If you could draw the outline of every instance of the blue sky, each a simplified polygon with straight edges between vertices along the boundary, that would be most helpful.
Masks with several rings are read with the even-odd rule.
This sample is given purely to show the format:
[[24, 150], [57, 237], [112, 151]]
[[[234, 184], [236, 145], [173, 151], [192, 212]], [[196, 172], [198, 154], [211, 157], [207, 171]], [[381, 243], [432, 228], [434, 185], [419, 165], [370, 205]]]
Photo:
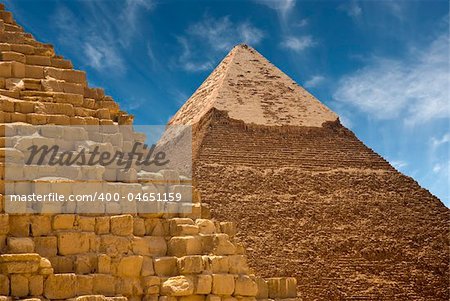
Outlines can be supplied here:
[[354, 132], [366, 144], [392, 163], [397, 169], [412, 177], [450, 207], [449, 178], [450, 109], [449, 100], [449, 1], [304, 1], [296, 0], [202, 1], [141, 0], [119, 1], [95, 0], [74, 1], [45, 1], [15, 0], [6, 2], [7, 8], [14, 13], [17, 21], [38, 39], [55, 45], [58, 54], [72, 60], [77, 69], [87, 70], [90, 85], [102, 87], [120, 103], [121, 107], [135, 115], [137, 124], [165, 124], [233, 46], [243, 42], [248, 43], [341, 116], [341, 121]]

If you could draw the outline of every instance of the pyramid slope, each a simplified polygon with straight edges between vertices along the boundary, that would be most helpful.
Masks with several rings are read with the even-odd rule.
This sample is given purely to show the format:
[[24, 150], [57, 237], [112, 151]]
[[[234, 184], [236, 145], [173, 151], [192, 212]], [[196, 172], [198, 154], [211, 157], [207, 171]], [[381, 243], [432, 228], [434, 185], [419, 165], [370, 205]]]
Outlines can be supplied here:
[[243, 121], [249, 124], [281, 126], [286, 125], [321, 127], [324, 122], [337, 120], [337, 115], [330, 110], [324, 105], [272, 64], [254, 49], [246, 45], [238, 45], [232, 50], [171, 120], [169, 124], [195, 124], [212, 108], [227, 112], [230, 118]]

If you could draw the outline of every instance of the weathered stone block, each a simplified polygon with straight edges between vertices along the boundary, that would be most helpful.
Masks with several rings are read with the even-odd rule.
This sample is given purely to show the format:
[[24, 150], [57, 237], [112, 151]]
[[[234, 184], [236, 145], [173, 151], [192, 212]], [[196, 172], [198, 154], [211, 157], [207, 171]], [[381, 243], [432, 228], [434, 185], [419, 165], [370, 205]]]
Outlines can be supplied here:
[[143, 258], [144, 257], [135, 255], [136, 256], [132, 256], [124, 257], [120, 260], [117, 270], [117, 272], [118, 276], [125, 277], [136, 277], [140, 276], [141, 271], [143, 262]]
[[81, 254], [89, 252], [90, 248], [90, 242], [88, 233], [78, 232], [63, 232], [57, 234], [58, 240], [58, 253], [61, 255], [68, 255]]
[[115, 293], [116, 279], [114, 276], [106, 274], [93, 274], [93, 293], [96, 294], [101, 294], [107, 296], [113, 296]]
[[84, 254], [80, 255], [76, 255], [74, 265], [76, 274], [87, 274], [95, 272], [95, 271], [97, 267], [97, 256], [94, 254]]
[[245, 274], [249, 272], [249, 265], [248, 267], [246, 256], [242, 255], [230, 255], [232, 256], [228, 256], [229, 264], [229, 273], [238, 274]]
[[75, 221], [75, 217], [77, 217], [73, 214], [62, 214], [54, 216], [52, 226], [54, 230], [70, 230], [74, 228]]
[[168, 244], [168, 254], [179, 257], [187, 255], [197, 255], [202, 254], [202, 245], [200, 240], [198, 237], [190, 236], [185, 236], [181, 237], [172, 237]]
[[169, 278], [162, 283], [161, 290], [161, 294], [163, 295], [174, 296], [185, 296], [192, 295], [194, 291], [194, 283], [192, 277], [184, 276], [176, 276], [178, 277], [173, 277]]
[[77, 278], [75, 274], [56, 274], [54, 275], [49, 275], [45, 281], [44, 288], [44, 296], [49, 299], [66, 299], [75, 297], [77, 292]]
[[159, 276], [174, 276], [178, 274], [177, 263], [177, 258], [175, 257], [161, 257], [159, 258], [155, 258], [154, 261], [154, 266], [155, 274]]
[[111, 257], [105, 254], [100, 254], [98, 257], [98, 273], [105, 274], [109, 274], [111, 271]]
[[1, 275], [0, 273], [0, 295], [3, 295], [8, 296], [10, 291], [10, 283], [9, 278], [5, 275]]
[[142, 237], [134, 237], [132, 245], [133, 253], [140, 255], [157, 256], [162, 256], [166, 255], [167, 251], [167, 243], [163, 237], [155, 236], [146, 236]]
[[257, 285], [258, 289], [258, 291], [256, 297], [258, 299], [266, 299], [269, 297], [268, 288], [268, 284], [266, 280], [265, 280], [261, 277], [255, 277], [255, 279], [254, 279]]
[[90, 232], [94, 232], [95, 230], [96, 218], [94, 217], [78, 216], [77, 220], [75, 221], [78, 223], [78, 227], [83, 231]]
[[189, 296], [185, 296], [179, 297], [179, 301], [205, 301], [205, 296], [201, 295], [191, 295]]
[[11, 253], [34, 253], [35, 249], [34, 243], [32, 239], [30, 238], [21, 238], [9, 237], [7, 240], [8, 252]]
[[52, 230], [51, 223], [51, 218], [50, 216], [42, 215], [33, 215], [31, 218], [31, 231], [33, 236], [35, 237], [50, 234]]
[[201, 255], [195, 255], [191, 256], [185, 256], [181, 258], [178, 259], [178, 269], [181, 274], [191, 274], [200, 273], [202, 272], [204, 268], [203, 259]]
[[78, 283], [77, 291], [77, 295], [89, 295], [93, 293], [93, 276], [91, 275], [77, 275], [77, 285]]
[[133, 217], [130, 215], [121, 215], [119, 216], [112, 216], [110, 221], [111, 225], [111, 233], [115, 235], [124, 236], [128, 236], [133, 234]]
[[95, 227], [95, 233], [98, 234], [108, 234], [110, 231], [110, 217], [106, 217], [108, 216], [104, 217], [97, 217], [95, 218], [96, 222]]
[[12, 274], [10, 279], [11, 291], [11, 295], [15, 297], [24, 297], [28, 295], [29, 293], [29, 282], [27, 277], [23, 275], [17, 274]]
[[0, 256], [0, 265], [2, 273], [7, 274], [18, 274], [35, 273], [39, 269], [39, 265], [41, 257], [37, 254], [4, 254]]
[[74, 271], [74, 267], [75, 257], [73, 256], [57, 256], [53, 257], [50, 257], [49, 259], [53, 268], [56, 273], [71, 273]]
[[255, 281], [250, 278], [249, 276], [245, 275], [241, 275], [236, 278], [235, 286], [235, 290], [234, 294], [240, 296], [252, 296], [252, 297], [256, 296], [256, 295], [258, 291], [258, 287]]
[[212, 276], [210, 275], [197, 275], [195, 278], [195, 294], [197, 294], [206, 295], [211, 293], [212, 285]]
[[136, 236], [144, 236], [145, 234], [145, 224], [144, 219], [135, 217], [133, 221], [133, 234]]
[[30, 233], [30, 216], [22, 215], [10, 215], [9, 218], [9, 232], [12, 236], [21, 237], [28, 237]]
[[29, 291], [30, 295], [35, 296], [41, 296], [43, 293], [44, 283], [44, 279], [42, 275], [31, 275], [29, 279]]
[[9, 230], [9, 215], [7, 214], [0, 214], [0, 235], [3, 235], [8, 234]]
[[229, 257], [225, 256], [203, 256], [204, 261], [205, 265], [205, 269], [213, 273], [228, 273], [229, 271]]
[[35, 237], [34, 239], [35, 247], [35, 251], [40, 255], [45, 257], [49, 257], [56, 256], [57, 254], [57, 240], [56, 236], [50, 236], [46, 237]]
[[143, 259], [142, 269], [141, 272], [141, 276], [148, 276], [153, 275], [155, 274], [152, 257], [148, 256], [144, 256]]
[[131, 239], [127, 237], [124, 237], [112, 235], [101, 235], [100, 246], [100, 252], [104, 253], [110, 256], [117, 256], [121, 254], [125, 254], [128, 253], [131, 247]]
[[235, 287], [235, 282], [234, 277], [233, 275], [225, 274], [213, 274], [212, 277], [213, 284], [212, 285], [212, 293], [218, 295], [228, 295], [228, 296], [233, 294]]
[[204, 234], [212, 234], [216, 232], [214, 222], [208, 219], [197, 219], [195, 222], [196, 224], [199, 228], [199, 233]]

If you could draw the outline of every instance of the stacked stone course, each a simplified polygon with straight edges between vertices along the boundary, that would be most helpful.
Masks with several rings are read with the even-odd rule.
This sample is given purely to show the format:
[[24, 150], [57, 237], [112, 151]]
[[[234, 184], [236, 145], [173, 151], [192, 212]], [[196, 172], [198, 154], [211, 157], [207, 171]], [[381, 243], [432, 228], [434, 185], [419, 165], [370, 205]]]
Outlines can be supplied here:
[[[5, 162], [17, 164], [13, 171], [28, 180], [46, 183], [41, 193], [51, 192], [59, 187], [67, 194], [83, 191], [83, 183], [78, 183], [80, 179], [107, 181], [101, 184], [122, 193], [150, 190], [161, 191], [192, 189], [190, 180], [174, 171], [164, 170], [155, 173], [134, 166], [126, 174], [119, 169], [109, 170], [103, 167], [76, 168], [62, 179], [57, 168], [40, 167], [39, 176], [53, 177], [52, 181], [34, 178], [33, 168], [23, 168], [27, 146], [42, 144], [63, 144], [67, 150], [83, 142], [101, 143], [109, 150], [129, 150], [134, 142], [144, 140], [141, 134], [133, 132], [131, 126], [124, 131], [117, 125], [131, 125], [133, 118], [119, 109], [117, 103], [101, 89], [88, 87], [85, 72], [73, 69], [71, 62], [55, 54], [52, 46], [38, 42], [12, 19], [12, 15], [0, 5], [0, 121], [3, 134], [1, 145], [2, 171], [0, 221], [0, 300], [42, 300], [113, 301], [132, 300], [183, 301], [246, 301], [270, 299], [287, 299], [296, 297], [296, 278], [263, 278], [256, 276], [247, 264], [244, 247], [234, 240], [237, 231], [235, 223], [212, 220], [207, 207], [202, 203], [195, 189], [189, 202], [154, 213], [139, 213], [138, 208], [102, 206], [96, 214], [63, 214], [65, 208], [57, 207], [53, 213], [38, 214], [30, 208], [30, 214], [5, 214], [5, 204], [10, 194], [35, 192], [18, 185], [5, 185]], [[97, 132], [95, 126], [109, 126], [110, 132]], [[159, 180], [158, 185], [140, 183], [139, 180]], [[34, 136], [17, 138], [21, 131]], [[55, 126], [38, 128], [33, 126], [49, 124]], [[177, 206], [188, 206], [187, 210], [178, 210]], [[61, 181], [66, 181], [67, 185], [59, 186]]]

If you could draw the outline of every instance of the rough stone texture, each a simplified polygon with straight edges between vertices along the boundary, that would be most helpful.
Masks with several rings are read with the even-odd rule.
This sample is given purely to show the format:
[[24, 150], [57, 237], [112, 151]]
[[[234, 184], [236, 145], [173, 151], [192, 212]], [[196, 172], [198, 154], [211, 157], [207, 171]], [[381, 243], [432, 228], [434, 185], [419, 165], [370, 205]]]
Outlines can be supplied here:
[[441, 201], [422, 188], [412, 179], [398, 172], [377, 154], [367, 147], [350, 131], [341, 125], [337, 117], [289, 79], [252, 48], [242, 45], [234, 48], [230, 53], [172, 119], [169, 124], [193, 124], [194, 179], [202, 195], [202, 201], [209, 204], [213, 218], [232, 220], [239, 224], [238, 238], [247, 248], [250, 266], [266, 277], [273, 273], [296, 277], [299, 294], [303, 300], [444, 300], [450, 299], [448, 260], [449, 211]]

